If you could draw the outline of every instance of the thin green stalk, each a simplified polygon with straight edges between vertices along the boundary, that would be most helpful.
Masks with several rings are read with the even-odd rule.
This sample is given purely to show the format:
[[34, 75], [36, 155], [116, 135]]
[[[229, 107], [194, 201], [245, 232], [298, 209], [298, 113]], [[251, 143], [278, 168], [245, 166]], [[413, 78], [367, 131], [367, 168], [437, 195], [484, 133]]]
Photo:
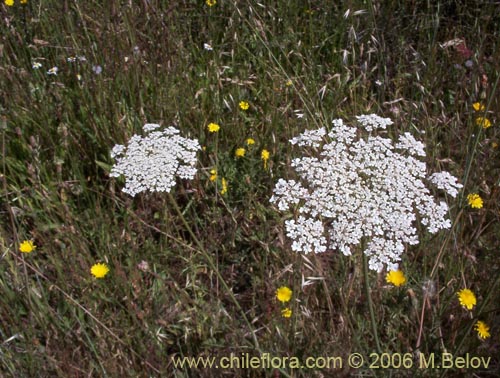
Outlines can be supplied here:
[[375, 314], [371, 297], [369, 284], [368, 267], [368, 261], [366, 256], [362, 250], [363, 275], [367, 299], [368, 303], [373, 334], [376, 344], [377, 352], [381, 355], [382, 351], [380, 344], [375, 316]]

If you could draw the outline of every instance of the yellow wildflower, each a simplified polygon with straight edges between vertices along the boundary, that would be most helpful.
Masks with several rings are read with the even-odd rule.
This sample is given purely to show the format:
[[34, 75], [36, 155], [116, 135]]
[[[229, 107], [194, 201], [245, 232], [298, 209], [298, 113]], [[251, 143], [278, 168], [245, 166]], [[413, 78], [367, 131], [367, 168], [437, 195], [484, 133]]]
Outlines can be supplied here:
[[468, 202], [471, 207], [479, 209], [483, 207], [483, 201], [481, 197], [477, 194], [476, 193], [472, 193], [467, 196], [467, 198]]
[[485, 110], [485, 106], [479, 102], [476, 102], [472, 104], [473, 109], [476, 111], [483, 111]]
[[206, 4], [210, 7], [214, 6], [217, 2], [216, 0], [206, 0]]
[[213, 182], [214, 181], [217, 179], [217, 173], [216, 169], [212, 169], [211, 171], [210, 169], [210, 175], [211, 173], [209, 180]]
[[209, 123], [209, 125], [207, 127], [209, 132], [214, 133], [219, 131], [220, 130], [220, 126], [218, 124], [214, 123]]
[[489, 331], [489, 327], [485, 322], [478, 320], [480, 321], [477, 321], [474, 328], [478, 332], [478, 336], [483, 339], [485, 339], [491, 336]]
[[36, 246], [35, 246], [33, 241], [31, 240], [26, 240], [22, 242], [19, 247], [19, 251], [23, 253], [30, 253], [36, 249]]
[[406, 278], [401, 270], [397, 270], [395, 271], [391, 271], [387, 273], [386, 278], [386, 282], [389, 283], [393, 284], [394, 286], [398, 287], [406, 283]]
[[240, 101], [239, 104], [240, 109], [245, 111], [249, 109], [249, 103], [245, 101]]
[[263, 160], [264, 164], [264, 169], [268, 168], [267, 167], [267, 161], [269, 160], [270, 156], [269, 150], [263, 149], [261, 153], [261, 159]]
[[465, 308], [469, 310], [473, 310], [472, 309], [476, 304], [476, 298], [473, 292], [469, 289], [461, 289], [457, 294], [460, 304]]
[[243, 148], [237, 148], [235, 151], [235, 156], [238, 157], [244, 157], [246, 152], [247, 151]]
[[107, 274], [109, 271], [109, 269], [107, 265], [103, 263], [96, 263], [98, 264], [94, 264], [91, 268], [91, 273], [94, 277], [99, 278], [104, 278]]
[[477, 126], [481, 126], [485, 129], [490, 127], [491, 125], [491, 123], [487, 118], [483, 117], [477, 117], [476, 120], [476, 124]]
[[228, 187], [227, 182], [225, 178], [222, 178], [221, 182], [222, 184], [222, 188], [220, 193], [221, 195], [225, 195], [227, 193]]
[[14, 4], [14, 0], [6, 0], [4, 1], [5, 5], [9, 6], [13, 6]]
[[27, 4], [28, 1], [26, 0], [20, 0], [20, 3], [23, 4]]
[[276, 297], [280, 302], [285, 303], [289, 301], [290, 301], [292, 294], [293, 293], [291, 289], [286, 286], [282, 286], [276, 290]]
[[292, 310], [289, 308], [285, 308], [281, 310], [281, 313], [282, 317], [286, 318], [290, 318], [292, 314]]
[[253, 145], [255, 144], [255, 140], [252, 138], [248, 138], [246, 141], [246, 143], [248, 146]]

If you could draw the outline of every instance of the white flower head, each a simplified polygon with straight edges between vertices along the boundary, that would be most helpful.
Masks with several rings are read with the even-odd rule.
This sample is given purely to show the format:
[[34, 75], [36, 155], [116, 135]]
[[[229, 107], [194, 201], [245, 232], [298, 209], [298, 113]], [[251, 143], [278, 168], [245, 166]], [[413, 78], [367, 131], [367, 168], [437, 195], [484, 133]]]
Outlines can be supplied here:
[[429, 181], [433, 183], [438, 189], [444, 190], [451, 196], [455, 198], [458, 194], [458, 190], [464, 186], [457, 182], [457, 178], [453, 176], [447, 171], [439, 172], [433, 174], [429, 177]]
[[179, 131], [172, 126], [160, 131], [156, 131], [160, 126], [156, 124], [147, 124], [142, 129], [148, 134], [144, 137], [137, 135], [132, 136], [127, 146], [115, 145], [111, 152], [111, 157], [116, 159], [116, 163], [112, 168], [110, 176], [114, 177], [125, 176], [126, 182], [123, 191], [133, 196], [143, 191], [160, 192], [169, 192], [175, 184], [175, 178], [192, 179], [196, 173], [196, 154], [200, 147], [198, 140], [186, 138], [179, 135]]
[[366, 115], [356, 116], [358, 123], [362, 125], [368, 132], [371, 132], [372, 130], [381, 128], [382, 129], [386, 129], [386, 127], [392, 125], [393, 123], [391, 119], [387, 118], [383, 118], [375, 114], [369, 114], [371, 115]]
[[39, 62], [35, 62], [32, 64], [32, 68], [36, 70], [42, 67], [42, 64]]
[[57, 75], [58, 71], [58, 67], [57, 66], [55, 66], [51, 68], [47, 71], [48, 76], [49, 75]]
[[425, 183], [431, 183], [455, 197], [461, 186], [453, 176], [447, 172], [436, 173], [428, 177], [425, 163], [418, 158], [425, 156], [424, 145], [407, 132], [396, 141], [371, 134], [374, 130], [392, 125], [392, 120], [373, 115], [356, 117], [358, 122], [367, 130], [361, 134], [357, 128], [346, 124], [340, 118], [334, 121], [331, 131], [327, 134], [324, 128], [308, 131], [290, 140], [291, 143], [306, 150], [305, 156], [293, 159], [291, 165], [299, 178], [295, 180], [278, 179], [270, 201], [281, 211], [298, 211], [296, 218], [285, 222], [285, 229], [292, 242], [292, 250], [305, 253], [322, 252], [328, 249], [336, 249], [348, 256], [360, 245], [364, 245], [364, 252], [369, 258], [369, 268], [378, 271], [397, 268], [406, 245], [418, 244], [416, 224], [418, 213], [421, 223], [432, 233], [451, 227], [451, 221], [447, 219], [448, 207], [445, 202], [436, 202]]

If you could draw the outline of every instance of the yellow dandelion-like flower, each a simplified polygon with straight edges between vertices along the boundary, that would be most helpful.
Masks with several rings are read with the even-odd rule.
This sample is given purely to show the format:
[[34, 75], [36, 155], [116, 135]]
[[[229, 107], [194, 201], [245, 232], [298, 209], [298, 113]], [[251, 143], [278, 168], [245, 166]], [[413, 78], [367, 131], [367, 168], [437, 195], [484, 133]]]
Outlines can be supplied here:
[[220, 130], [220, 126], [218, 124], [214, 123], [209, 123], [207, 127], [209, 132], [214, 133], [219, 131]]
[[106, 264], [102, 263], [96, 263], [98, 264], [94, 264], [91, 268], [91, 274], [96, 278], [103, 278], [108, 274], [109, 270], [108, 266]]
[[244, 157], [246, 152], [247, 151], [243, 148], [237, 148], [235, 151], [235, 156], [238, 157]]
[[23, 253], [29, 253], [33, 252], [36, 248], [33, 241], [31, 240], [26, 240], [22, 242], [19, 247], [19, 251]]
[[217, 179], [217, 173], [216, 169], [212, 169], [211, 171], [210, 169], [210, 175], [209, 180], [213, 182], [214, 181]]
[[20, 0], [20, 3], [23, 4], [27, 4], [28, 1], [26, 0]]
[[267, 161], [269, 160], [270, 156], [270, 152], [268, 150], [264, 149], [263, 149], [261, 153], [261, 159], [263, 160], [264, 164], [264, 169], [268, 168], [267, 167]]
[[477, 194], [476, 193], [472, 193], [467, 196], [468, 203], [472, 208], [476, 208], [479, 209], [483, 207], [483, 201], [481, 197]]
[[5, 5], [9, 6], [13, 6], [14, 4], [14, 0], [6, 0], [4, 1]]
[[221, 195], [225, 195], [226, 194], [228, 189], [228, 185], [226, 179], [224, 178], [223, 177], [221, 181], [222, 185], [222, 188], [220, 193]]
[[293, 293], [291, 289], [286, 286], [282, 286], [276, 290], [276, 297], [280, 302], [285, 303], [289, 301], [290, 301], [292, 294]]
[[498, 148], [498, 143], [496, 142], [492, 142], [491, 145], [492, 148], [494, 149]]
[[482, 117], [477, 117], [476, 120], [476, 125], [479, 126], [483, 127], [485, 129], [491, 127], [491, 123], [488, 118]]
[[285, 308], [281, 310], [281, 313], [282, 317], [286, 318], [290, 318], [292, 314], [292, 310], [289, 308]]
[[253, 145], [255, 144], [255, 140], [252, 138], [248, 138], [246, 141], [246, 143], [248, 146]]
[[476, 305], [477, 301], [475, 296], [473, 292], [469, 289], [461, 289], [457, 294], [460, 304], [465, 308], [469, 310], [473, 310], [471, 309]]
[[216, 0], [206, 0], [206, 4], [210, 7], [214, 6], [217, 2]]
[[397, 270], [395, 271], [389, 271], [386, 276], [386, 282], [389, 283], [393, 284], [394, 286], [398, 287], [406, 283], [406, 278], [401, 270]]
[[479, 111], [483, 111], [485, 110], [485, 106], [479, 102], [476, 102], [472, 104], [473, 109], [478, 112]]
[[490, 329], [488, 325], [484, 322], [479, 320], [479, 321], [476, 322], [475, 327], [474, 327], [477, 332], [479, 337], [483, 339], [489, 338], [491, 336], [489, 330]]
[[245, 101], [240, 101], [239, 104], [240, 109], [245, 111], [249, 109], [249, 103]]
[[288, 87], [292, 86], [293, 84], [292, 79], [291, 81], [290, 79], [286, 81], [285, 85]]

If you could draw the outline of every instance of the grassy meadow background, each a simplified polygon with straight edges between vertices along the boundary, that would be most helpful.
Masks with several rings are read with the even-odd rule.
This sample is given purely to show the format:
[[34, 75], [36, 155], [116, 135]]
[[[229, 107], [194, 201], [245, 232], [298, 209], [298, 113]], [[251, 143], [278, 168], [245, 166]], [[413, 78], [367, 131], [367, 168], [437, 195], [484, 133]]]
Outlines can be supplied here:
[[[0, 5], [0, 212], [0, 377], [432, 377], [494, 377], [500, 375], [500, 186], [499, 115], [500, 31], [500, 3], [493, 1], [219, 1], [212, 7], [201, 1], [102, 1], [39, 0], [22, 4], [16, 0], [13, 6]], [[490, 368], [475, 370], [362, 369], [274, 370], [232, 370], [174, 369], [171, 356], [223, 356], [265, 352], [275, 356], [344, 356], [354, 352], [366, 355], [378, 351], [368, 312], [361, 254], [346, 257], [336, 250], [306, 257], [292, 252], [284, 231], [284, 220], [294, 215], [280, 213], [268, 203], [277, 179], [294, 177], [289, 164], [297, 152], [287, 141], [305, 130], [331, 126], [331, 120], [376, 112], [395, 121], [387, 133], [392, 136], [408, 131], [426, 144], [429, 171], [449, 170], [465, 186], [457, 198], [441, 197], [449, 203], [453, 229], [431, 235], [421, 230], [419, 245], [408, 247], [401, 266], [408, 280], [403, 287], [386, 284], [384, 274], [369, 273], [381, 351], [396, 353], [449, 353], [491, 357]], [[121, 192], [125, 181], [109, 178], [112, 146], [124, 143], [147, 122], [178, 126], [182, 135], [198, 139], [204, 148], [199, 154], [198, 174], [193, 181], [179, 180], [170, 195], [142, 194], [132, 198]], [[291, 318], [283, 318], [274, 291], [284, 284], [293, 290]], [[467, 286], [477, 295], [477, 306], [470, 312], [460, 306], [456, 293]], [[94, 279], [89, 268], [98, 261], [107, 263], [111, 272], [103, 279]], [[473, 327], [478, 318], [490, 326], [491, 338], [480, 339]], [[485, 202], [482, 209], [473, 209], [467, 204], [468, 193], [479, 193]], [[37, 247], [31, 254], [19, 253], [20, 242], [32, 239]], [[475, 123], [476, 116], [486, 116], [493, 125], [485, 130]], [[209, 133], [206, 126], [213, 121], [221, 126], [219, 133]], [[262, 148], [271, 152], [266, 169], [261, 158]], [[246, 147], [244, 158], [234, 158], [236, 148]], [[477, 101], [486, 106], [479, 114], [471, 106]], [[222, 177], [228, 182], [227, 194], [221, 194]], [[239, 109], [239, 101], [248, 101], [249, 110]], [[210, 170], [217, 169], [218, 179], [210, 181]], [[246, 139], [253, 138], [256, 144], [247, 147]], [[58, 66], [57, 76], [46, 72]]]

